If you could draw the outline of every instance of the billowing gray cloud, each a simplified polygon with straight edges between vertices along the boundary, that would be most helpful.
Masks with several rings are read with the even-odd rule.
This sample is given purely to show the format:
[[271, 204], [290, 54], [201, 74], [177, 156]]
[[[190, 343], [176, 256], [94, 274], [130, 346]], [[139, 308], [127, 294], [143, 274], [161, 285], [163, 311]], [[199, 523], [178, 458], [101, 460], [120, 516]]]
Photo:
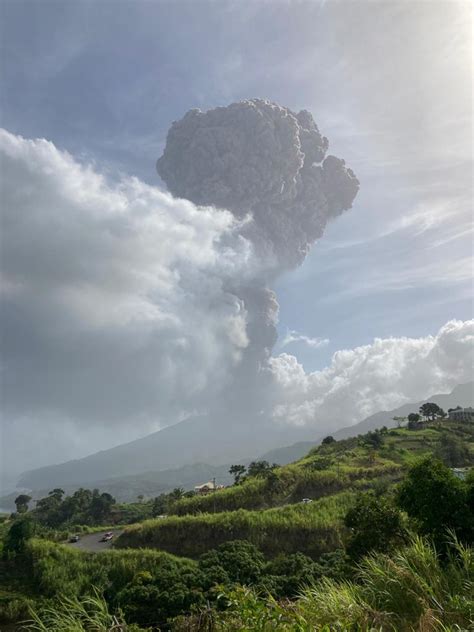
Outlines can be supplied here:
[[313, 242], [321, 236], [328, 220], [351, 207], [360, 185], [352, 170], [345, 166], [344, 160], [326, 154], [329, 141], [321, 135], [310, 113], [303, 110], [297, 114], [286, 108], [264, 100], [253, 99], [206, 111], [192, 110], [170, 127], [163, 156], [157, 161], [157, 170], [173, 195], [185, 198], [201, 205], [212, 205], [230, 210], [239, 218], [250, 213], [253, 219], [247, 232], [259, 247], [259, 252], [275, 258], [277, 263], [286, 267], [301, 263]]
[[213, 405], [219, 418], [222, 409], [235, 399], [239, 410], [245, 401], [247, 409], [241, 419], [252, 419], [257, 411], [269, 406], [268, 374], [265, 369], [277, 338], [276, 328], [278, 305], [275, 295], [266, 284], [283, 270], [300, 264], [316, 239], [321, 236], [328, 221], [350, 207], [358, 190], [359, 183], [352, 170], [346, 167], [344, 161], [333, 156], [326, 156], [329, 141], [321, 135], [310, 113], [304, 110], [297, 114], [286, 108], [265, 100], [253, 99], [206, 111], [190, 110], [180, 121], [174, 122], [169, 131], [163, 155], [157, 160], [157, 171], [173, 195], [188, 199], [198, 205], [209, 205], [230, 210], [238, 220], [249, 219], [242, 226], [241, 233], [252, 242], [264, 266], [250, 283], [241, 282], [231, 290], [243, 301], [248, 318], [249, 343], [236, 370], [228, 390]]

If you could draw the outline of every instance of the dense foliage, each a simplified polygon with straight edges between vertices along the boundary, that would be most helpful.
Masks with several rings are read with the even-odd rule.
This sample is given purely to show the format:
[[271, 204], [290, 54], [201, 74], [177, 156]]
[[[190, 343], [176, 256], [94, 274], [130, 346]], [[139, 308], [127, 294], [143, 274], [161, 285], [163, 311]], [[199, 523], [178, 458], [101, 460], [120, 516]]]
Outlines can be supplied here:
[[281, 468], [257, 461], [246, 469], [234, 465], [235, 486], [203, 496], [190, 496], [181, 487], [152, 501], [135, 503], [125, 510], [132, 516], [156, 515], [161, 517], [128, 527], [116, 543], [124, 549], [90, 553], [45, 540], [61, 540], [75, 519], [89, 525], [109, 519], [118, 506], [99, 493], [81, 490], [69, 497], [56, 488], [30, 512], [27, 498], [18, 498], [18, 517], [1, 525], [3, 559], [0, 568], [0, 620], [17, 620], [34, 611], [31, 630], [72, 631], [120, 629], [120, 622], [126, 619], [129, 631], [141, 629], [220, 632], [226, 630], [389, 631], [461, 631], [473, 624], [474, 475], [448, 469], [453, 462], [469, 465], [473, 460], [473, 428], [437, 417], [422, 428], [382, 430], [344, 441], [326, 441], [300, 461]]

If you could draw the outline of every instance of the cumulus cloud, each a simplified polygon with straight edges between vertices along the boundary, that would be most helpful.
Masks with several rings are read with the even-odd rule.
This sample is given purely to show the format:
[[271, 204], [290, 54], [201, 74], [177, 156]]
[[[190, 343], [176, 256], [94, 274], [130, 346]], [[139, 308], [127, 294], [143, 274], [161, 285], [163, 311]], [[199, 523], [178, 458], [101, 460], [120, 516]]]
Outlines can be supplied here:
[[248, 344], [246, 311], [242, 300], [229, 289], [236, 278], [241, 281], [254, 272], [255, 262], [249, 242], [239, 234], [239, 222], [229, 212], [199, 207], [129, 177], [110, 184], [90, 167], [83, 165], [45, 140], [26, 140], [2, 130], [0, 137], [2, 188], [1, 300], [3, 413], [6, 420], [34, 419], [79, 421], [84, 431], [99, 424], [119, 426], [133, 421], [135, 433], [151, 424], [168, 423], [203, 405], [221, 388]]
[[380, 410], [390, 409], [408, 402], [417, 401], [438, 392], [449, 392], [455, 385], [472, 380], [473, 366], [474, 321], [462, 321], [452, 320], [442, 327], [436, 335], [419, 338], [399, 338], [375, 339], [372, 344], [337, 352], [333, 355], [331, 364], [323, 370], [307, 373], [295, 356], [284, 353], [272, 358], [269, 363], [270, 370], [275, 382], [275, 392], [277, 400], [273, 413], [276, 421], [303, 426], [323, 427], [330, 419], [333, 429], [354, 423]]

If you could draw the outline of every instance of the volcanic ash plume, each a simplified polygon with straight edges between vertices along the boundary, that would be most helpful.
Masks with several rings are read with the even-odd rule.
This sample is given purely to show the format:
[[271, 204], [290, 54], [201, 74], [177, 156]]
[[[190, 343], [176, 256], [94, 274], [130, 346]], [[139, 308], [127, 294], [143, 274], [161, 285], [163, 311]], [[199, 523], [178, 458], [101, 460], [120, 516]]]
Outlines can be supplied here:
[[296, 114], [288, 109], [264, 100], [254, 99], [236, 103], [205, 112], [195, 109], [188, 112], [180, 121], [174, 122], [168, 133], [164, 155], [157, 161], [157, 171], [173, 195], [188, 199], [199, 205], [212, 205], [229, 210], [239, 218], [249, 214], [254, 218], [245, 234], [257, 247], [258, 252], [274, 259], [278, 267], [288, 268], [300, 264], [314, 241], [321, 236], [328, 220], [350, 208], [359, 188], [359, 183], [352, 170], [346, 167], [344, 160], [326, 154], [329, 141], [321, 135], [310, 113], [304, 110]]
[[252, 414], [272, 407], [269, 380], [268, 364], [277, 336], [276, 328], [278, 305], [274, 293], [266, 287], [267, 282], [281, 271], [301, 264], [313, 242], [321, 236], [328, 220], [350, 207], [358, 190], [359, 182], [343, 160], [326, 154], [329, 141], [321, 135], [310, 113], [304, 110], [297, 114], [288, 109], [264, 100], [254, 99], [207, 111], [192, 110], [170, 127], [163, 156], [157, 161], [157, 171], [173, 195], [190, 200], [197, 205], [225, 208], [239, 218], [250, 216], [251, 221], [243, 223], [242, 233], [253, 243], [255, 252], [262, 262], [266, 273], [259, 272], [251, 282], [241, 283], [238, 278], [228, 282], [227, 290], [237, 296], [246, 308], [248, 345], [234, 374], [231, 385], [211, 407], [218, 418], [223, 410], [233, 410], [240, 419], [250, 419]]

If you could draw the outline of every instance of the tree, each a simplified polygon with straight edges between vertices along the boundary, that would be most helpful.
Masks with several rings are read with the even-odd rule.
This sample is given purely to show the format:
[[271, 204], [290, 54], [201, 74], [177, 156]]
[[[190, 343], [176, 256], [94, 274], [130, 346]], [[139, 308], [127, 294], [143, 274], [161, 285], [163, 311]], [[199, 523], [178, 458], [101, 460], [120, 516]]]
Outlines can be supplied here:
[[199, 559], [199, 567], [201, 571], [207, 575], [210, 584], [217, 583], [225, 583], [236, 582], [242, 584], [254, 584], [259, 580], [262, 574], [265, 561], [263, 555], [257, 547], [248, 541], [242, 540], [234, 540], [223, 543], [215, 549], [203, 554]]
[[5, 537], [4, 544], [4, 554], [18, 554], [23, 552], [24, 546], [27, 540], [31, 538], [35, 534], [36, 528], [36, 524], [30, 512], [23, 515], [14, 521]]
[[54, 489], [48, 493], [49, 496], [53, 498], [59, 502], [61, 502], [65, 493], [61, 488], [56, 488]]
[[411, 430], [416, 430], [421, 419], [420, 415], [416, 413], [410, 413], [408, 416], [408, 429]]
[[152, 514], [154, 517], [167, 514], [168, 508], [168, 494], [160, 494], [159, 496], [154, 498], [152, 506]]
[[472, 460], [471, 453], [467, 445], [459, 438], [446, 432], [441, 435], [440, 442], [435, 452], [435, 456], [442, 460], [444, 464], [450, 467], [461, 467], [471, 464]]
[[234, 484], [237, 485], [241, 482], [242, 477], [244, 476], [246, 471], [246, 467], [243, 465], [236, 464], [231, 466], [228, 473], [234, 476]]
[[397, 427], [400, 428], [402, 425], [407, 419], [407, 417], [401, 416], [395, 416], [391, 419], [397, 423]]
[[474, 534], [474, 515], [472, 509], [469, 505], [469, 485], [456, 477], [446, 465], [430, 456], [422, 460], [411, 468], [405, 480], [401, 483], [398, 493], [397, 504], [411, 517], [421, 534], [431, 536], [437, 547], [442, 548], [446, 546], [447, 530], [452, 529], [462, 541], [472, 542]]
[[143, 494], [139, 494], [137, 497], [139, 503], [142, 503], [144, 499], [144, 495]]
[[352, 558], [359, 559], [370, 551], [378, 551], [385, 552], [390, 550], [395, 544], [399, 544], [403, 540], [404, 532], [401, 512], [385, 498], [376, 496], [371, 492], [359, 495], [354, 506], [347, 513], [344, 520], [345, 524], [351, 531], [347, 547], [347, 552]]
[[268, 461], [264, 460], [254, 461], [249, 464], [247, 471], [248, 476], [253, 477], [265, 477], [275, 468], [279, 466], [275, 463], [270, 465]]
[[98, 490], [93, 490], [92, 496], [92, 500], [90, 509], [90, 513], [95, 522], [100, 524], [105, 522], [109, 519], [112, 507], [116, 501], [110, 494], [105, 492], [100, 494]]
[[18, 514], [25, 513], [28, 511], [28, 504], [32, 499], [32, 497], [28, 495], [24, 494], [20, 494], [15, 500], [16, 510]]
[[266, 565], [264, 570], [265, 574], [261, 583], [265, 588], [268, 584], [269, 576], [273, 578], [272, 593], [280, 598], [285, 597], [294, 597], [298, 595], [302, 586], [315, 581], [323, 575], [322, 566], [300, 552], [287, 555], [281, 554], [271, 560]]
[[445, 413], [437, 404], [428, 402], [422, 405], [419, 410], [420, 414], [425, 418], [434, 421], [437, 417], [441, 417], [445, 416]]
[[333, 436], [329, 435], [330, 436], [326, 436], [322, 441], [322, 445], [328, 445], [333, 443], [336, 441]]
[[366, 445], [375, 449], [380, 448], [383, 444], [383, 437], [381, 433], [377, 430], [373, 431], [370, 431], [361, 437], [362, 443]]
[[182, 488], [176, 488], [171, 492], [170, 492], [168, 496], [171, 502], [174, 502], [179, 500], [183, 498], [185, 493], [184, 489]]

